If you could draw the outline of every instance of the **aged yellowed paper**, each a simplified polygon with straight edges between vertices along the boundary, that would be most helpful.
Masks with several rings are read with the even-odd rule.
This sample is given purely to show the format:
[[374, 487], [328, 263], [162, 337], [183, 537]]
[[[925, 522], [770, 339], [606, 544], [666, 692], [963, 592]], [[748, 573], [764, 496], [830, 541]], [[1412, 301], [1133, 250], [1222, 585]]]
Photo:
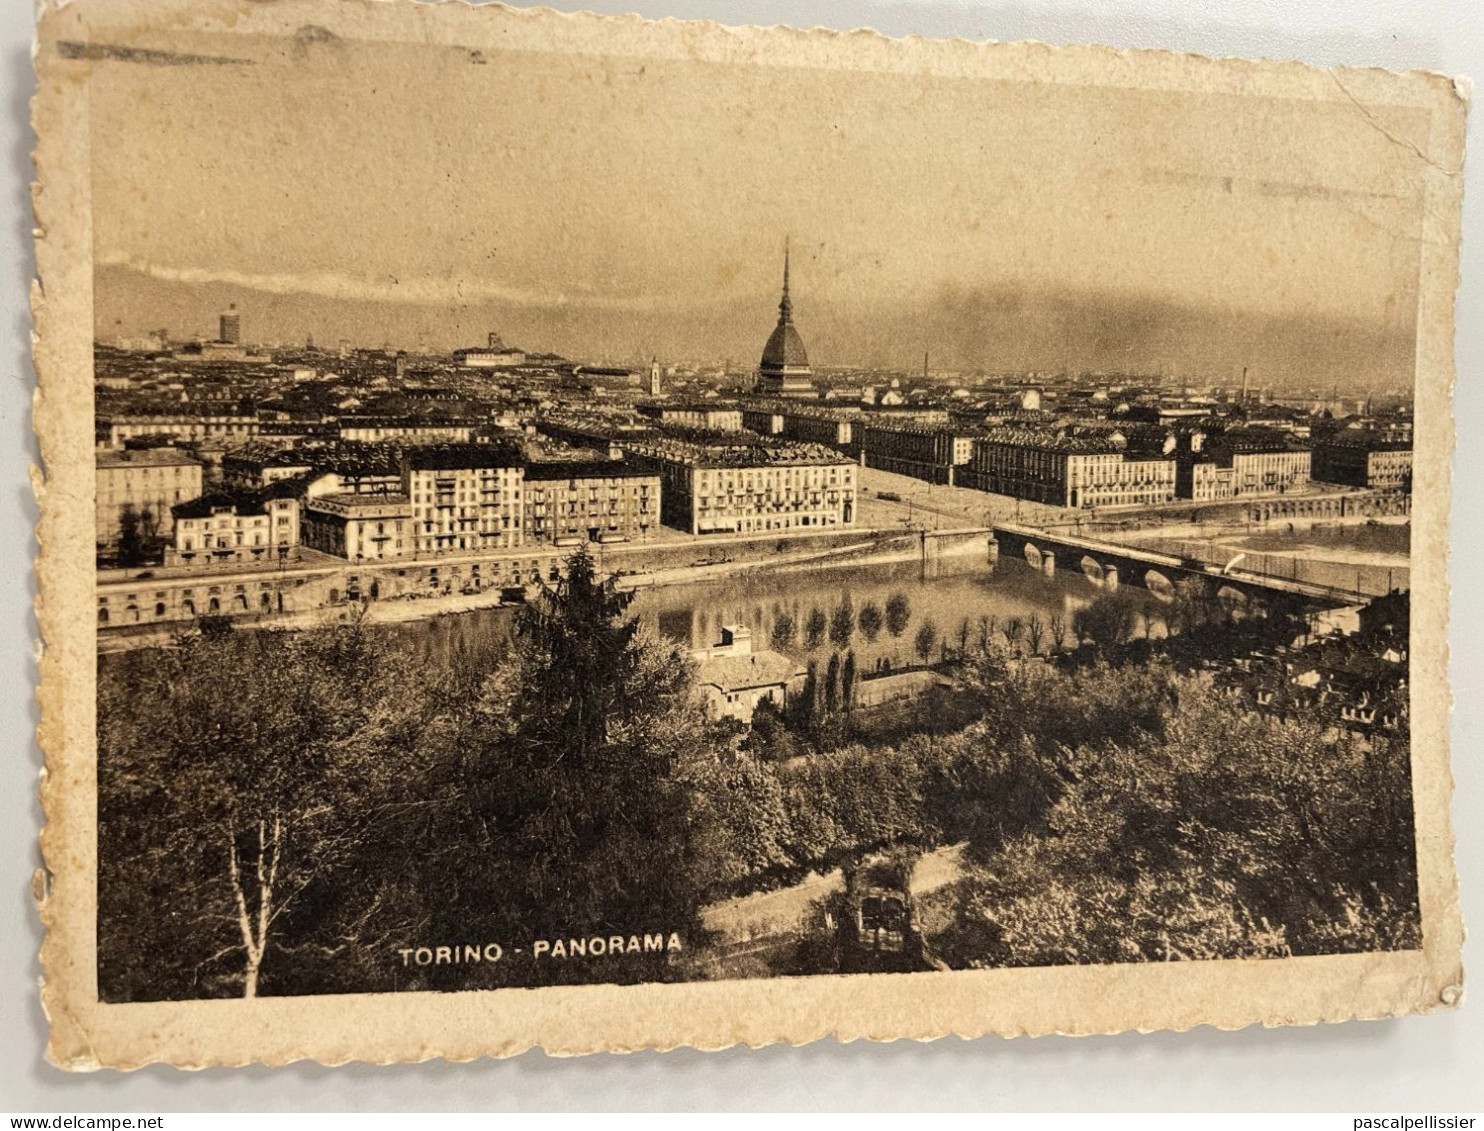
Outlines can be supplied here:
[[69, 1068], [409, 1060], [843, 1039], [1107, 1032], [1383, 1018], [1456, 1006], [1462, 986], [1448, 767], [1446, 653], [1452, 331], [1467, 83], [1445, 77], [1031, 44], [937, 42], [450, 4], [79, 0], [42, 10], [36, 53], [37, 333], [45, 872], [37, 878], [52, 1059]]

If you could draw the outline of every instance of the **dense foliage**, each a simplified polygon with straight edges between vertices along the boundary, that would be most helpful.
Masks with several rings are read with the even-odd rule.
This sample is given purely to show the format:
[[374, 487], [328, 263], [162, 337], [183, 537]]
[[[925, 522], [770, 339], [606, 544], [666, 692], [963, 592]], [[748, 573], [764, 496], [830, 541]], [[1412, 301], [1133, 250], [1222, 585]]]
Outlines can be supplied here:
[[[931, 898], [941, 913], [929, 945], [952, 967], [1322, 953], [1419, 945], [1406, 737], [1356, 737], [1254, 713], [1180, 656], [1183, 645], [1210, 649], [1258, 631], [1186, 596], [1174, 602], [1162, 649], [1121, 600], [1067, 625], [968, 623], [915, 644], [937, 682], [915, 701], [858, 707], [862, 675], [848, 648], [811, 663], [805, 689], [784, 712], [762, 707], [750, 727], [706, 720], [685, 654], [627, 614], [627, 599], [578, 554], [564, 577], [516, 617], [517, 644], [432, 663], [358, 623], [316, 632], [194, 630], [170, 648], [112, 657], [100, 668], [100, 987], [108, 1000], [697, 977], [727, 972], [662, 954], [560, 965], [409, 966], [397, 956], [417, 945], [673, 931], [704, 953], [703, 906], [888, 853], [908, 855], [963, 844], [958, 877]], [[816, 644], [907, 631], [906, 599], [811, 617], [801, 628]], [[809, 972], [822, 949], [803, 946], [791, 971]], [[1060, 652], [1064, 635], [1086, 643], [1076, 659]]]

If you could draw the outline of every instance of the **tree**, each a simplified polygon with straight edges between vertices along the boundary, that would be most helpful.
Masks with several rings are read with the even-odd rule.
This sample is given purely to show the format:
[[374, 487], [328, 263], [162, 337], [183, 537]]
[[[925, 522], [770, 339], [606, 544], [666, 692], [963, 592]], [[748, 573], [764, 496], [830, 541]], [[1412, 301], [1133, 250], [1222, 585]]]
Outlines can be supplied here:
[[931, 619], [926, 619], [921, 624], [914, 640], [914, 648], [921, 662], [926, 663], [933, 651], [938, 639], [937, 627]]
[[1051, 617], [1049, 623], [1049, 630], [1053, 651], [1058, 653], [1063, 650], [1068, 636], [1068, 626], [1064, 616], [1058, 614]]
[[1121, 593], [1102, 595], [1073, 615], [1073, 632], [1079, 639], [1087, 641], [1100, 649], [1112, 649], [1124, 644], [1133, 632], [1135, 624], [1135, 611], [1131, 600]]
[[[358, 904], [322, 918], [302, 951], [307, 961], [326, 938], [372, 939], [381, 954], [445, 939], [496, 938], [520, 947], [541, 936], [697, 930], [696, 910], [721, 875], [750, 850], [735, 840], [751, 834], [727, 798], [737, 785], [732, 767], [756, 763], [736, 722], [707, 722], [694, 691], [692, 667], [682, 648], [662, 641], [627, 613], [628, 598], [581, 553], [515, 617], [519, 645], [447, 658], [448, 668], [402, 685], [427, 700], [426, 716], [417, 729], [417, 764], [406, 777], [409, 799], [381, 829], [374, 850], [361, 853], [358, 869], [323, 894], [332, 907], [354, 889]], [[484, 969], [504, 985], [546, 980], [654, 981], [678, 977], [660, 953], [542, 971], [510, 962]], [[405, 969], [381, 962], [363, 969], [348, 988], [465, 989], [472, 971], [451, 966]], [[364, 944], [323, 975], [342, 980]]]
[[118, 560], [121, 565], [131, 567], [143, 564], [146, 556], [146, 547], [141, 516], [132, 503], [126, 503], [121, 508], [119, 514], [119, 523]]
[[830, 619], [829, 632], [831, 643], [838, 648], [843, 648], [848, 645], [855, 631], [856, 619], [850, 596], [845, 594], [840, 605], [835, 608]]
[[884, 620], [881, 608], [873, 601], [867, 601], [860, 610], [857, 620], [860, 631], [868, 643], [874, 643], [884, 626]]
[[968, 643], [972, 632], [972, 627], [968, 618], [964, 617], [959, 624], [957, 632], [958, 648], [958, 654], [962, 656], [966, 655]]
[[[265, 630], [227, 634], [183, 633], [173, 648], [150, 654], [148, 662], [105, 668], [99, 688], [100, 977], [111, 1000], [182, 996], [182, 982], [198, 987], [204, 977], [210, 992], [257, 996], [270, 958], [307, 902], [306, 892], [346, 867], [389, 806], [405, 773], [409, 748], [405, 722], [416, 706], [399, 686], [404, 669], [356, 621], [334, 629], [295, 634]], [[156, 955], [154, 962], [107, 966], [101, 955], [120, 956], [131, 948]], [[161, 915], [150, 886], [166, 885], [171, 915]]]
[[793, 645], [796, 633], [796, 625], [792, 616], [785, 610], [778, 613], [774, 620], [770, 635], [770, 642], [773, 650], [786, 653]]
[[1209, 626], [1219, 626], [1228, 619], [1228, 611], [1202, 578], [1188, 578], [1176, 582], [1174, 595], [1167, 620], [1182, 633], [1197, 633]]
[[1025, 631], [1025, 623], [1019, 616], [1008, 618], [1001, 630], [1007, 645], [1012, 652], [1016, 651], [1018, 643]]
[[841, 680], [841, 696], [845, 711], [853, 710], [857, 677], [857, 664], [855, 654], [853, 650], [847, 653], [842, 667]]
[[771, 699], [763, 699], [754, 711], [746, 745], [762, 758], [774, 761], [784, 761], [798, 754], [797, 743], [789, 732], [780, 711]]
[[1141, 627], [1143, 636], [1146, 641], [1152, 639], [1152, 629], [1156, 616], [1154, 611], [1147, 603], [1138, 607], [1135, 614], [1137, 621]]
[[1026, 623], [1026, 635], [1029, 651], [1032, 656], [1039, 655], [1046, 630], [1046, 623], [1041, 617], [1039, 613], [1033, 613]]
[[[1283, 722], [1243, 710], [1198, 677], [1174, 677], [1154, 717], [1119, 737], [1090, 731], [1058, 750], [1055, 787], [1040, 804], [1044, 828], [1024, 825], [987, 838], [970, 831], [969, 868], [958, 919], [937, 943], [953, 965], [1026, 965], [1279, 956], [1404, 948], [1419, 945], [1406, 741], [1378, 738], [1362, 742], [1331, 734], [1317, 721]], [[1100, 701], [1140, 681], [1137, 664], [1093, 675]]]
[[807, 662], [805, 678], [798, 693], [792, 701], [791, 722], [798, 731], [807, 732], [812, 726], [818, 710], [820, 691], [818, 684], [818, 661], [811, 657]]
[[703, 885], [688, 846], [706, 831], [695, 826], [693, 781], [714, 755], [692, 686], [692, 668], [680, 648], [642, 631], [638, 618], [625, 615], [632, 596], [617, 589], [614, 577], [599, 578], [585, 547], [568, 558], [562, 579], [521, 610], [517, 628], [522, 647], [490, 678], [481, 716], [469, 730], [464, 775], [473, 790], [472, 824], [446, 866], [452, 883], [468, 895], [460, 914], [489, 916], [493, 910], [523, 930], [626, 931], [645, 923], [683, 930], [694, 925]]
[[827, 665], [824, 685], [825, 709], [827, 714], [832, 715], [840, 708], [840, 681], [841, 665], [839, 653], [832, 653]]
[[893, 638], [901, 638], [911, 620], [911, 608], [909, 600], [905, 593], [897, 592], [888, 599], [885, 610], [885, 618], [887, 630]]
[[824, 640], [828, 624], [826, 616], [819, 608], [813, 607], [810, 612], [805, 625], [805, 647], [811, 651], [816, 650]]

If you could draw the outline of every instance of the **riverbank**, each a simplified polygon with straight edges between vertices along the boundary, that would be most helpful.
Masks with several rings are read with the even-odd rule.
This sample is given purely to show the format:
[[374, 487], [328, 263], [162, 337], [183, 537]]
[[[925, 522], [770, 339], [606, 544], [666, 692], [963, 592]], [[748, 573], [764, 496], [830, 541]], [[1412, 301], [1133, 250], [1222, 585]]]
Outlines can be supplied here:
[[[958, 560], [984, 551], [985, 530], [936, 532], [867, 530], [812, 539], [754, 539], [745, 544], [731, 543], [728, 553], [713, 562], [642, 569], [629, 565], [635, 558], [651, 554], [651, 561], [674, 559], [673, 547], [659, 552], [645, 547], [607, 548], [606, 568], [618, 574], [617, 587], [630, 592], [719, 582], [741, 577], [761, 577], [820, 569], [918, 564], [933, 572], [944, 559]], [[329, 627], [361, 614], [370, 625], [393, 625], [516, 606], [503, 598], [508, 590], [493, 586], [473, 592], [408, 593], [360, 603], [342, 601], [280, 613], [238, 615], [232, 619], [234, 627], [245, 629], [276, 628], [294, 630]], [[116, 626], [98, 634], [98, 649], [101, 654], [166, 645], [191, 622], [163, 622], [151, 625]], [[445, 568], [459, 563], [439, 562]]]
[[1208, 538], [1214, 540], [1261, 535], [1291, 535], [1315, 530], [1369, 527], [1406, 527], [1410, 525], [1410, 515], [1371, 517], [1360, 516], [1340, 518], [1326, 517], [1297, 518], [1260, 524], [1235, 520], [1220, 522], [1185, 522], [1121, 533], [1111, 532], [1095, 535], [1108, 541], [1116, 541], [1131, 545], [1142, 545], [1162, 539], [1181, 538]]
[[[231, 621], [234, 629], [277, 629], [298, 631], [326, 627], [348, 622], [353, 615], [362, 615], [365, 623], [378, 626], [405, 623], [498, 608], [505, 605], [498, 590], [489, 590], [479, 593], [454, 595], [422, 600], [392, 600], [356, 605], [341, 604], [280, 614], [236, 618]], [[138, 630], [122, 629], [98, 634], [98, 653], [105, 654], [169, 645], [177, 633], [190, 628], [189, 624], [171, 623]]]
[[1338, 588], [1352, 589], [1360, 596], [1374, 596], [1410, 587], [1410, 521], [1403, 516], [1379, 518], [1317, 519], [1255, 525], [1186, 524], [1126, 535], [1117, 540], [1129, 545], [1217, 563], [1237, 565], [1245, 572], [1298, 580]]

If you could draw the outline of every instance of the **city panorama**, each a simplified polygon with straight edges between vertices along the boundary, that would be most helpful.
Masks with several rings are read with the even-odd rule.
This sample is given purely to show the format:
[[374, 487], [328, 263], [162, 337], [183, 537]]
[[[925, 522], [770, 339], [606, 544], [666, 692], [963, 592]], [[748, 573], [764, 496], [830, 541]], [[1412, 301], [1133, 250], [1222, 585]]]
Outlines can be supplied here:
[[[104, 1002], [870, 975], [888, 987], [921, 972], [1272, 959], [1421, 948], [1408, 709], [1417, 255], [1422, 200], [1391, 171], [1407, 154], [1348, 102], [1275, 106], [1232, 132], [1217, 97], [860, 73], [715, 66], [657, 57], [636, 65], [300, 36], [279, 51], [235, 39], [200, 66], [164, 66], [151, 54], [98, 57], [91, 142], [97, 691], [97, 988]], [[498, 108], [478, 119], [420, 115], [385, 91], [421, 87]], [[366, 113], [336, 115], [330, 95], [284, 101], [310, 81], [357, 91]], [[1347, 153], [1334, 168], [1293, 154]]]
[[[792, 307], [789, 253], [783, 252], [777, 319], [754, 366], [611, 358], [581, 363], [499, 336], [440, 356], [349, 345], [254, 345], [250, 309], [222, 311], [210, 337], [175, 339], [167, 332], [98, 344], [97, 505], [103, 987], [118, 999], [706, 978], [1301, 954], [1418, 945], [1406, 755], [1411, 404], [1403, 390], [1274, 392], [1249, 378], [1197, 386], [1146, 373], [1004, 374], [813, 368]], [[190, 894], [187, 913], [160, 919], [139, 887], [144, 878]]]

